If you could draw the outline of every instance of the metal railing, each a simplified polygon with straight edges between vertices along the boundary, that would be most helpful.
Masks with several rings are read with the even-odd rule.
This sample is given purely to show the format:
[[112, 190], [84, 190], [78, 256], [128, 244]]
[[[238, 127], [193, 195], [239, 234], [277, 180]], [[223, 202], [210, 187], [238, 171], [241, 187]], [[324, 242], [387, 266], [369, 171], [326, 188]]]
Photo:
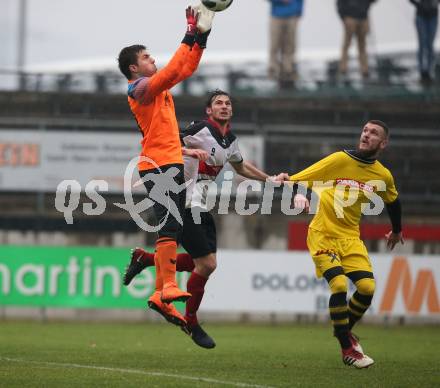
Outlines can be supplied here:
[[[440, 99], [440, 64], [436, 68], [436, 79], [429, 85], [420, 82], [415, 59], [407, 56], [379, 57], [371, 67], [370, 77], [366, 80], [360, 77], [354, 62], [348, 73], [343, 77], [338, 74], [336, 61], [323, 64], [311, 63], [300, 63], [297, 69], [298, 77], [287, 83], [268, 78], [265, 63], [251, 63], [247, 66], [226, 64], [214, 66], [202, 65], [195, 75], [179, 85], [173, 90], [174, 94], [199, 95], [218, 87], [225, 89], [236, 95], [259, 96], [287, 95], [303, 97], [313, 96], [328, 97], [388, 98], [392, 97], [434, 99]], [[116, 72], [75, 72], [59, 74], [49, 73], [25, 73], [12, 70], [0, 69], [0, 90], [26, 90], [36, 92], [95, 93], [110, 94], [126, 93], [126, 79]]]

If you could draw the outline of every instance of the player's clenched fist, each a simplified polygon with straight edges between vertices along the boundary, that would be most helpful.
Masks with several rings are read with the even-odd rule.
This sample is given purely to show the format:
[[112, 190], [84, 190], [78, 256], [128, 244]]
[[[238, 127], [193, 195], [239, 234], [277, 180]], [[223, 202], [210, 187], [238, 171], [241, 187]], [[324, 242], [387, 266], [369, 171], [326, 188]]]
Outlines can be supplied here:
[[294, 198], [294, 207], [298, 209], [302, 209], [306, 211], [307, 213], [310, 209], [310, 203], [306, 196], [305, 196], [302, 194], [296, 194]]
[[274, 182], [280, 182], [289, 181], [289, 175], [286, 173], [280, 173], [280, 174], [273, 176], [269, 177], [268, 180]]

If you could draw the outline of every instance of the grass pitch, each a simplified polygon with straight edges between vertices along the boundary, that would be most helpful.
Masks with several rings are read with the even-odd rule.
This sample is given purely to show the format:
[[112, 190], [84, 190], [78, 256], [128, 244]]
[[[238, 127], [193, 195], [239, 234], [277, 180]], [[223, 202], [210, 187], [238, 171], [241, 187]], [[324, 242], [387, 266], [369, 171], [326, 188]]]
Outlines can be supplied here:
[[330, 325], [292, 325], [270, 326], [205, 324], [205, 329], [215, 338], [217, 345], [216, 349], [206, 350], [198, 347], [178, 329], [168, 324], [52, 323], [0, 322], [0, 387], [186, 387], [418, 387], [440, 387], [440, 329], [436, 327], [395, 327], [387, 328], [361, 325], [357, 331], [364, 349], [376, 362], [370, 369], [358, 370], [343, 365], [336, 340], [332, 338]]

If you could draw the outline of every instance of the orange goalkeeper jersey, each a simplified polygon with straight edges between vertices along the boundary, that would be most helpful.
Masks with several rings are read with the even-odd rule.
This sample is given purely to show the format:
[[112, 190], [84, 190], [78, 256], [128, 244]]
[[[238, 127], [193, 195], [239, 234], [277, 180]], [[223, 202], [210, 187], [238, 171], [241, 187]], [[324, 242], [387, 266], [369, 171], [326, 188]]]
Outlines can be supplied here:
[[197, 68], [204, 50], [196, 43], [193, 47], [182, 43], [168, 64], [162, 69], [150, 77], [142, 77], [133, 81], [129, 81], [128, 90], [128, 102], [143, 137], [141, 142], [142, 148], [140, 155], [151, 159], [155, 163], [140, 160], [137, 167], [141, 171], [170, 164], [183, 164], [183, 162], [179, 132], [172, 95], [168, 90], [181, 81], [191, 76]]

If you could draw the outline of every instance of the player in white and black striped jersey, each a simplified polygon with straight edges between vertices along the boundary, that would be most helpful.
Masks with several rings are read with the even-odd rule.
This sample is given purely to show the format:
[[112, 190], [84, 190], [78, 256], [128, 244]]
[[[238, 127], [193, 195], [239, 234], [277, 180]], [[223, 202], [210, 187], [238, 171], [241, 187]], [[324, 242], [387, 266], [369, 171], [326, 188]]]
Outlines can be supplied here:
[[[182, 245], [194, 260], [195, 267], [188, 281], [187, 288], [188, 292], [192, 294], [186, 305], [185, 318], [191, 331], [194, 342], [203, 347], [214, 347], [215, 343], [203, 330], [198, 323], [197, 312], [203, 297], [205, 284], [217, 265], [216, 253], [217, 249], [216, 232], [214, 220], [207, 207], [208, 183], [214, 181], [219, 173], [228, 162], [238, 174], [249, 179], [264, 181], [270, 176], [244, 160], [239, 147], [239, 141], [231, 130], [230, 122], [233, 112], [231, 99], [228, 93], [217, 89], [209, 95], [205, 108], [207, 116], [205, 120], [193, 123], [187, 128], [181, 132], [181, 138], [184, 148], [184, 164], [185, 180], [190, 182], [187, 189]], [[192, 150], [196, 153], [205, 152], [205, 160], [194, 157]], [[200, 214], [200, 219], [193, 218], [193, 214]]]

